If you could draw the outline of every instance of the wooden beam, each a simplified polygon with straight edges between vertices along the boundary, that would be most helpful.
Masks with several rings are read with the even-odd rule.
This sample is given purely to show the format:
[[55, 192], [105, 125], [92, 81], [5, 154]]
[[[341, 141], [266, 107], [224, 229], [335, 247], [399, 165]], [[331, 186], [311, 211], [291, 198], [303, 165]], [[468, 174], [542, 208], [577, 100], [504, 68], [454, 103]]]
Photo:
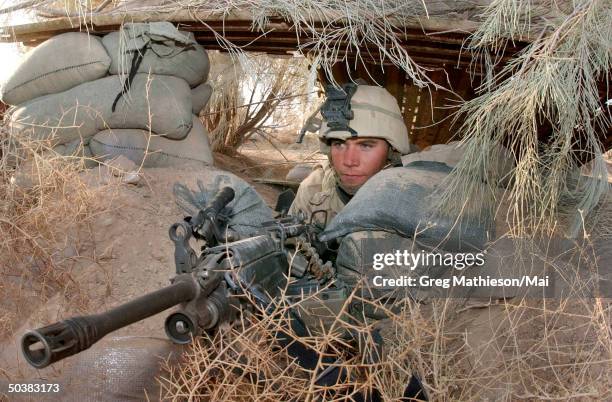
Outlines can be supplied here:
[[[34, 23], [5, 26], [0, 29], [0, 42], [19, 42], [30, 39], [33, 34], [53, 36], [58, 33], [81, 29], [96, 33], [108, 26], [117, 26], [125, 22], [139, 22], [168, 21], [181, 24], [185, 26], [197, 26], [199, 21], [204, 21], [210, 25], [222, 26], [225, 22], [229, 25], [238, 21], [240, 26], [251, 26], [252, 20], [252, 13], [248, 11], [235, 11], [225, 15], [221, 12], [217, 12], [186, 8], [173, 11], [157, 11], [153, 10], [141, 11], [117, 11], [80, 17], [63, 17]], [[463, 34], [472, 32], [478, 27], [478, 23], [469, 21], [437, 18], [416, 17], [405, 21], [403, 28], [410, 28], [425, 31], [448, 31], [450, 26], [453, 32]], [[270, 16], [272, 22], [265, 28], [269, 29], [274, 28], [289, 30], [289, 24], [278, 17]], [[341, 19], [341, 14], [330, 16], [335, 19]], [[320, 20], [314, 14], [314, 21]]]

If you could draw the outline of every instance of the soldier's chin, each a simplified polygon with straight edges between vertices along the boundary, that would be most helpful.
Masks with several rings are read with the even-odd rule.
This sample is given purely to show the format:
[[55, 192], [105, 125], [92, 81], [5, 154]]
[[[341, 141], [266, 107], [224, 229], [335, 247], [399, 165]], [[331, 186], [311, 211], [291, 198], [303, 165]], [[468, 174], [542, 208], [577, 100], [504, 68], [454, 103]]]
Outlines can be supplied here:
[[355, 184], [349, 185], [346, 183], [341, 181], [340, 184], [340, 188], [346, 192], [347, 193], [352, 195], [356, 193], [358, 190], [363, 184]]

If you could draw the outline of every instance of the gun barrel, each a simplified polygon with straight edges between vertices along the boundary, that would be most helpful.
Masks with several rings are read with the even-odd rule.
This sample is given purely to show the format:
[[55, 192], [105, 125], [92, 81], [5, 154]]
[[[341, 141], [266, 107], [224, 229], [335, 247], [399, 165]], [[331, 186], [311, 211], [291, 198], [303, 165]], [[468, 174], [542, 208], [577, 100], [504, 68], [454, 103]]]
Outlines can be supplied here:
[[234, 189], [230, 187], [224, 187], [219, 191], [211, 202], [210, 207], [214, 212], [216, 214], [220, 213], [220, 211], [232, 201], [235, 195]]
[[75, 317], [27, 332], [22, 338], [21, 343], [22, 352], [29, 363], [36, 368], [42, 368], [67, 357], [78, 353], [88, 348], [107, 334], [121, 328], [156, 314], [180, 303], [190, 301], [198, 295], [198, 286], [196, 282], [190, 275], [184, 274], [176, 277], [174, 283], [168, 286], [136, 299], [103, 313], [86, 316]]

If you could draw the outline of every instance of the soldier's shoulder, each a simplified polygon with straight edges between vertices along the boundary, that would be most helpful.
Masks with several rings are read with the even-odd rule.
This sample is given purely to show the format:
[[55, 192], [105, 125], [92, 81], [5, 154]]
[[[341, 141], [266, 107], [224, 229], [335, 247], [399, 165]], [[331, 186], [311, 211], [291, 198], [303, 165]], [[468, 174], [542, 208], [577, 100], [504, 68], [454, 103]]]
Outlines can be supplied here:
[[331, 168], [328, 163], [323, 163], [316, 166], [312, 173], [302, 181], [298, 190], [294, 201], [289, 211], [290, 215], [301, 211], [309, 215], [315, 210], [329, 210], [328, 213], [334, 214], [338, 212], [333, 201], [333, 197], [335, 193], [329, 185], [329, 177]]
[[322, 191], [324, 181], [330, 169], [327, 162], [321, 162], [315, 166], [313, 170], [301, 183], [298, 189], [302, 191], [306, 191], [310, 194], [313, 194]]

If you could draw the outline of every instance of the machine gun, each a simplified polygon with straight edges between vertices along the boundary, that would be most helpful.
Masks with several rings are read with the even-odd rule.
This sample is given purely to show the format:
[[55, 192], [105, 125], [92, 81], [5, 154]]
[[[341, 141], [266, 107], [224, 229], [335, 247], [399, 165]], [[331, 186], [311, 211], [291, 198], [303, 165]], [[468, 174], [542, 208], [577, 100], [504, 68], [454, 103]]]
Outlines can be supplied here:
[[[207, 207], [198, 211], [196, 217], [188, 217], [170, 227], [169, 236], [175, 245], [176, 274], [170, 285], [103, 313], [70, 318], [26, 333], [21, 340], [22, 352], [28, 363], [37, 368], [42, 368], [87, 349], [107, 334], [180, 304], [180, 308], [165, 319], [165, 333], [175, 343], [186, 344], [203, 331], [211, 331], [221, 323], [233, 320], [240, 310], [241, 301], [251, 300], [266, 308], [284, 290], [283, 296], [290, 300], [326, 288], [323, 300], [344, 300], [346, 296], [342, 288], [330, 288], [322, 285], [335, 276], [331, 262], [324, 263], [319, 256], [324, 252], [324, 244], [316, 242], [316, 226], [305, 222], [303, 217], [284, 217], [262, 224], [260, 232], [243, 239], [238, 239], [227, 228], [227, 218], [221, 213], [234, 197], [234, 190], [228, 186], [219, 191]], [[289, 329], [279, 329], [275, 338], [304, 369], [313, 370], [322, 362], [325, 368], [316, 374], [316, 385], [330, 386], [349, 375], [334, 356], [325, 356], [301, 343], [296, 337], [306, 336], [309, 330], [290, 308], [289, 313]], [[428, 400], [418, 376], [412, 376], [404, 392], [404, 398], [416, 398]], [[206, 242], [198, 256], [189, 243], [192, 237]], [[293, 283], [287, 284], [288, 277], [301, 278]], [[251, 297], [236, 297], [248, 293]]]
[[[234, 296], [249, 292], [258, 303], [268, 304], [286, 284], [291, 265], [291, 275], [301, 277], [309, 268], [323, 276], [332, 264], [323, 264], [310, 243], [315, 239], [310, 225], [296, 217], [286, 217], [263, 224], [260, 233], [244, 239], [238, 239], [226, 230], [227, 219], [221, 212], [234, 199], [234, 190], [228, 186], [218, 192], [207, 208], [199, 210], [197, 216], [187, 218], [170, 226], [169, 235], [175, 246], [176, 275], [170, 285], [103, 313], [70, 318], [26, 333], [21, 340], [22, 353], [32, 366], [41, 368], [87, 349], [109, 333], [180, 304], [180, 309], [168, 316], [165, 322], [165, 332], [174, 343], [188, 343], [203, 330], [211, 330], [223, 322], [231, 321], [239, 311], [240, 298]], [[206, 241], [199, 255], [194, 251], [189, 242], [192, 237]], [[302, 253], [292, 253], [291, 247], [302, 247]]]

